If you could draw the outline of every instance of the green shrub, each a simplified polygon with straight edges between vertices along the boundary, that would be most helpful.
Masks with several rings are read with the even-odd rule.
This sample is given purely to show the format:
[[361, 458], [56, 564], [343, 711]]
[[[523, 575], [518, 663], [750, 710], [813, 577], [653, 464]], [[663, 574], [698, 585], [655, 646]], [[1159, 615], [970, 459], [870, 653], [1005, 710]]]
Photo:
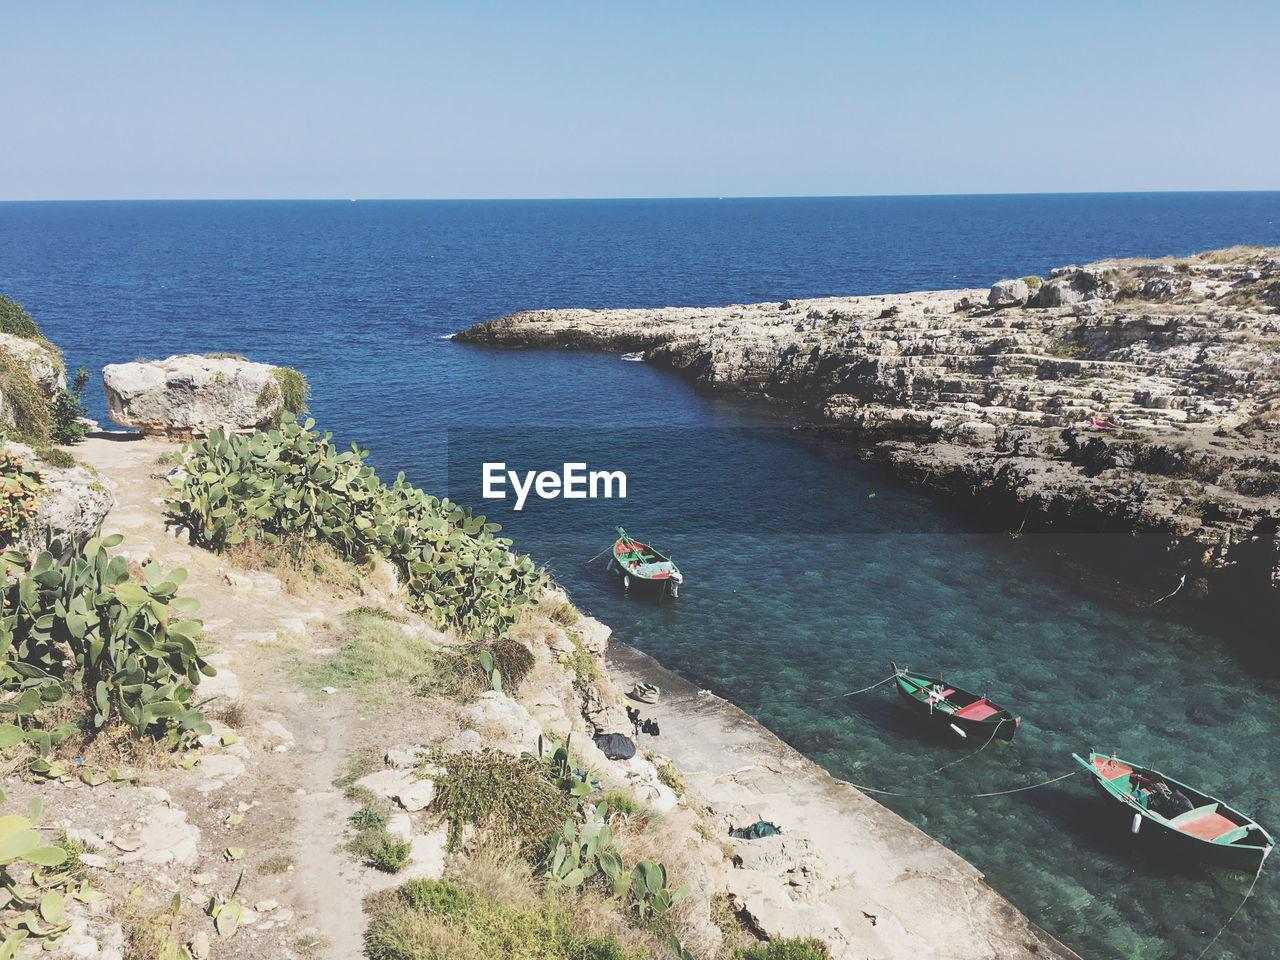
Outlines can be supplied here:
[[36, 450], [37, 456], [54, 468], [67, 469], [77, 466], [79, 462], [73, 454], [57, 447], [49, 447]]
[[[76, 899], [87, 901], [97, 896], [91, 892], [87, 881], [82, 881], [76, 868], [79, 851], [75, 850], [76, 860], [69, 860], [71, 852], [64, 833], [60, 834], [58, 845], [45, 845], [37, 827], [43, 808], [43, 799], [36, 795], [26, 806], [26, 816], [11, 814], [4, 815], [4, 842], [0, 850], [0, 882], [9, 894], [0, 905], [0, 928], [6, 938], [0, 956], [9, 958], [18, 956], [16, 945], [29, 935], [28, 946], [21, 955], [30, 956], [29, 949], [52, 951], [56, 949], [60, 938], [71, 926], [66, 907]], [[0, 804], [5, 801], [4, 792], [0, 790]]]
[[88, 369], [82, 366], [77, 369], [72, 381], [71, 386], [63, 389], [50, 405], [51, 424], [49, 438], [55, 444], [73, 444], [80, 441], [89, 431], [88, 425], [79, 421], [89, 413], [84, 401], [84, 391], [90, 376]]
[[748, 948], [738, 948], [733, 955], [740, 960], [829, 960], [830, 953], [825, 943], [815, 938], [779, 938], [764, 943], [756, 944]]
[[515, 847], [529, 862], [542, 861], [552, 836], [569, 815], [573, 807], [569, 797], [555, 785], [539, 761], [529, 756], [516, 757], [487, 748], [478, 751], [432, 756], [423, 762], [444, 768], [445, 776], [435, 778], [437, 790], [434, 807], [448, 823], [448, 848], [457, 850], [464, 826], [473, 825], [486, 832], [497, 845]]
[[174, 482], [178, 488], [170, 500], [171, 514], [192, 531], [193, 538], [220, 552], [251, 537], [273, 544], [295, 536], [327, 542], [344, 558], [358, 560], [380, 555], [391, 561], [407, 587], [412, 607], [439, 628], [454, 627], [467, 636], [503, 635], [514, 622], [522, 605], [538, 602], [544, 580], [527, 556], [515, 557], [510, 551], [511, 541], [493, 536], [499, 527], [446, 500], [434, 498], [405, 482], [402, 474], [388, 488], [363, 461], [368, 452], [355, 446], [341, 454], [331, 442], [331, 435], [314, 432], [312, 419], [300, 425], [287, 413], [281, 428], [244, 437], [216, 431], [182, 449], [187, 476]]
[[1030, 294], [1033, 295], [1038, 291], [1043, 284], [1043, 279], [1037, 275], [1031, 275], [1020, 278], [1027, 286]]
[[397, 873], [407, 864], [411, 853], [411, 845], [409, 841], [382, 831], [377, 843], [370, 852], [369, 861], [375, 868], [388, 873]]
[[35, 323], [20, 304], [0, 294], [0, 331], [23, 339], [34, 340], [43, 340]]
[[274, 371], [274, 378], [279, 389], [284, 409], [293, 414], [304, 414], [308, 410], [306, 402], [310, 393], [309, 385], [303, 375], [298, 371], [289, 368], [277, 367]]
[[[7, 546], [25, 531], [35, 513], [39, 494], [43, 487], [43, 477], [40, 470], [13, 452], [5, 451], [0, 454], [0, 546]], [[0, 447], [4, 439], [0, 438]]]
[[607, 808], [613, 813], [628, 817], [641, 809], [641, 805], [633, 795], [617, 791], [610, 791], [605, 793], [600, 805]]
[[386, 810], [379, 806], [367, 804], [359, 809], [348, 818], [349, 822], [358, 829], [379, 828], [385, 827], [388, 818]]
[[422, 878], [408, 881], [400, 891], [401, 896], [409, 907], [418, 913], [431, 913], [443, 916], [465, 916], [471, 905], [472, 899], [470, 895], [450, 882]]
[[[142, 566], [143, 582], [133, 582], [124, 557], [110, 557], [107, 550], [123, 540], [119, 535], [69, 547], [56, 540], [30, 563], [22, 553], [6, 552], [2, 558], [12, 573], [3, 593], [5, 615], [0, 618], [0, 649], [10, 649], [10, 656], [0, 663], [0, 690], [21, 695], [0, 706], [33, 734], [39, 709], [62, 700], [72, 691], [83, 691], [90, 705], [93, 728], [99, 728], [116, 715], [141, 736], [166, 737], [175, 747], [184, 736], [206, 734], [211, 729], [191, 700], [201, 676], [216, 673], [198, 654], [195, 644], [203, 627], [199, 620], [181, 618], [199, 608], [197, 599], [175, 596], [186, 577], [186, 570], [174, 569], [167, 574], [153, 561]], [[47, 753], [50, 734], [41, 734], [41, 753]]]

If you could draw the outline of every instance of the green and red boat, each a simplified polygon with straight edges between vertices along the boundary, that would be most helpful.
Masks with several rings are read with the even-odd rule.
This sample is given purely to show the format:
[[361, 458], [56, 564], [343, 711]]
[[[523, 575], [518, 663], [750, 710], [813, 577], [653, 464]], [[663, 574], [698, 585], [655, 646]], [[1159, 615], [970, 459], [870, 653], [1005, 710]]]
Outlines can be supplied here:
[[1011, 741], [1020, 723], [1020, 718], [986, 698], [961, 689], [937, 677], [912, 672], [893, 663], [897, 689], [900, 696], [917, 715], [939, 728], [963, 739], [973, 738], [982, 744], [993, 739]]
[[619, 537], [613, 548], [610, 570], [622, 579], [624, 589], [628, 589], [634, 584], [654, 587], [670, 593], [673, 597], [678, 595], [678, 589], [683, 580], [682, 575], [673, 561], [652, 546], [632, 539], [619, 525], [616, 529]]
[[1087, 760], [1075, 754], [1071, 755], [1092, 774], [1099, 790], [1132, 817], [1131, 833], [1146, 836], [1175, 856], [1251, 873], [1258, 871], [1276, 844], [1271, 835], [1251, 818], [1219, 800], [1151, 768], [1093, 751]]

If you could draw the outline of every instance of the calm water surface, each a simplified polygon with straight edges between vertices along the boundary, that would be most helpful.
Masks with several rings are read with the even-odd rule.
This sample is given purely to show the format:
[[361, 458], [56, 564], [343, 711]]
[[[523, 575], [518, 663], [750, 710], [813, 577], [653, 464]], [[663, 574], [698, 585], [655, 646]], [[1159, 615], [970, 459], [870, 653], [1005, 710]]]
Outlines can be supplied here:
[[[951, 798], [886, 802], [979, 866], [1002, 894], [1087, 958], [1195, 957], [1245, 894], [1249, 879], [1202, 868], [1176, 869], [1134, 854], [1082, 777], [1005, 798], [961, 799], [1070, 773], [1070, 751], [1113, 747], [1184, 777], [1280, 828], [1275, 740], [1280, 731], [1280, 684], [1266, 676], [1237, 685], [1250, 666], [1228, 640], [1099, 599], [1051, 551], [986, 530], [981, 519], [904, 487], [839, 444], [793, 428], [785, 414], [757, 401], [700, 395], [669, 374], [607, 355], [470, 349], [441, 338], [471, 323], [522, 308], [726, 303], [976, 285], [1106, 256], [1179, 254], [1238, 243], [1280, 244], [1280, 193], [697, 201], [0, 204], [0, 291], [24, 303], [75, 367], [189, 352], [229, 351], [301, 368], [314, 386], [313, 415], [341, 439], [365, 442], [384, 475], [402, 469], [427, 488], [479, 504], [479, 462], [499, 459], [520, 470], [551, 468], [568, 459], [629, 473], [627, 501], [534, 502], [518, 515], [499, 502], [484, 508], [618, 636], [738, 703], [835, 774], [870, 787]], [[857, 698], [819, 700], [887, 677], [890, 658], [990, 692], [1025, 718], [1015, 744], [987, 749], [934, 777], [927, 773], [960, 755], [954, 745], [920, 735], [883, 687]], [[688, 578], [678, 603], [654, 604], [620, 596], [592, 556], [608, 546], [615, 523], [669, 546]], [[1280, 940], [1280, 885], [1265, 872], [1252, 899], [1207, 957], [1270, 958]], [[94, 392], [91, 412], [105, 421], [105, 402]]]

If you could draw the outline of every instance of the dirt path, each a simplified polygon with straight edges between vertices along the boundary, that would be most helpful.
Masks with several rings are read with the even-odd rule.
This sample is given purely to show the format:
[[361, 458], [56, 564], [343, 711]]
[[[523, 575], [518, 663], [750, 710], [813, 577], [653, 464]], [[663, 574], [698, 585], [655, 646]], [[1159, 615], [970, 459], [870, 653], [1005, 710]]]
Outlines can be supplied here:
[[[200, 685], [200, 694], [217, 694], [208, 711], [217, 717], [238, 699], [242, 708], [233, 711], [244, 770], [210, 791], [207, 780], [178, 769], [154, 775], [201, 833], [201, 847], [191, 874], [217, 873], [224, 889], [230, 872], [221, 855], [227, 844], [245, 848], [240, 899], [247, 904], [278, 902], [279, 906], [261, 916], [278, 922], [243, 926], [234, 938], [216, 944], [217, 958], [255, 958], [277, 949], [287, 956], [350, 958], [361, 955], [364, 923], [362, 896], [393, 881], [354, 862], [341, 846], [346, 819], [356, 806], [332, 785], [354, 752], [385, 746], [390, 732], [382, 718], [361, 715], [357, 705], [341, 693], [317, 701], [290, 681], [289, 669], [305, 657], [346, 605], [329, 596], [292, 597], [273, 577], [234, 570], [221, 558], [164, 533], [165, 475], [172, 466], [158, 459], [177, 445], [157, 440], [90, 438], [76, 449], [77, 457], [97, 470], [117, 501], [102, 531], [125, 536], [119, 550], [140, 561], [151, 555], [167, 569], [181, 566], [189, 572], [181, 594], [200, 599], [205, 644], [217, 652], [210, 657], [221, 675]], [[233, 831], [224, 820], [244, 811], [244, 820]]]

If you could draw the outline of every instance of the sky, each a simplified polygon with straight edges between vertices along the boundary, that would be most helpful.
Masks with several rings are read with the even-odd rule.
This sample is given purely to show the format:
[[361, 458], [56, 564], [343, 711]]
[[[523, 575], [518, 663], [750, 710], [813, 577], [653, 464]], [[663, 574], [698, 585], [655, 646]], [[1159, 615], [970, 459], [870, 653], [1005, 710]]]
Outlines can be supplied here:
[[0, 200], [210, 198], [478, 198], [868, 195], [1280, 188], [1280, 3], [1268, 2], [917, 2], [609, 2], [288, 2], [0, 2]]

